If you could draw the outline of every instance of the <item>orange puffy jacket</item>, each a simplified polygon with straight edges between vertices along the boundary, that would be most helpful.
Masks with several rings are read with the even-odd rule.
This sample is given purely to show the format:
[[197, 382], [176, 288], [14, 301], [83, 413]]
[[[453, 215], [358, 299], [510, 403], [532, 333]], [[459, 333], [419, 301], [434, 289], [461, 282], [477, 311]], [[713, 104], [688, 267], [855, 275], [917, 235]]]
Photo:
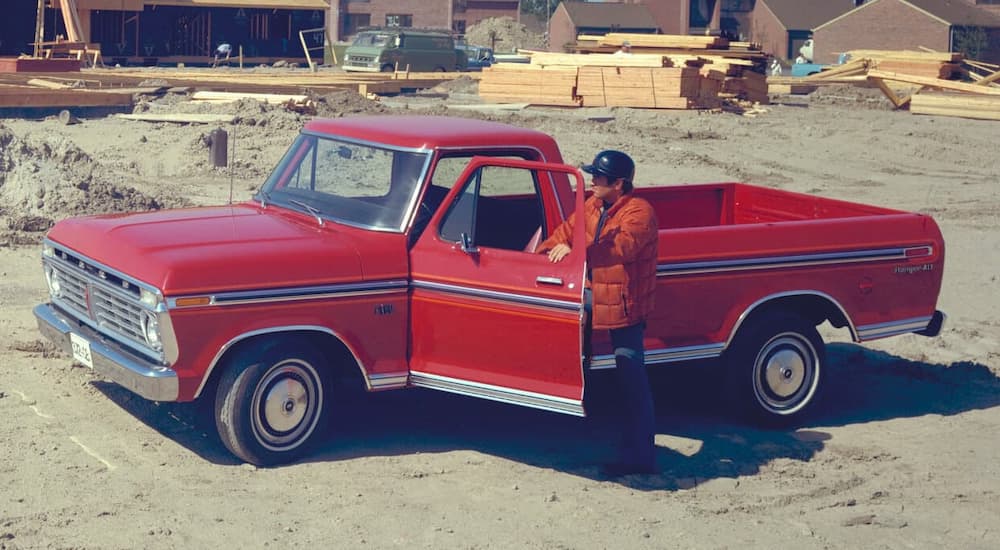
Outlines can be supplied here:
[[[594, 329], [608, 329], [625, 327], [644, 321], [653, 310], [656, 284], [658, 241], [658, 225], [654, 210], [646, 200], [627, 194], [620, 197], [610, 208], [599, 237], [595, 243], [595, 234], [601, 213], [602, 201], [592, 196], [585, 204], [585, 216], [587, 243], [587, 259], [591, 274], [589, 283], [593, 296], [593, 308], [592, 321]], [[574, 217], [570, 217], [547, 239], [539, 245], [538, 252], [546, 253], [558, 244], [572, 245]]]

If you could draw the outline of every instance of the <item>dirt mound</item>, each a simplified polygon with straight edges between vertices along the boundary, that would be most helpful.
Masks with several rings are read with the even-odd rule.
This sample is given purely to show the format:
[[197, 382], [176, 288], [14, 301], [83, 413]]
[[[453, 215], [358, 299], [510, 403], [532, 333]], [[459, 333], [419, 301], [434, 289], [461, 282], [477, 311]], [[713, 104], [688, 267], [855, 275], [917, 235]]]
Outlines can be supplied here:
[[316, 116], [324, 118], [337, 118], [350, 115], [386, 113], [389, 109], [377, 101], [363, 97], [354, 90], [339, 90], [312, 97], [316, 105]]
[[445, 93], [449, 94], [454, 93], [477, 94], [479, 88], [478, 81], [466, 75], [440, 83], [429, 90], [432, 93]]
[[[102, 165], [68, 139], [56, 134], [19, 136], [0, 124], [0, 217], [6, 218], [5, 226], [13, 232], [38, 234], [37, 238], [28, 236], [27, 241], [40, 240], [40, 235], [51, 226], [52, 220], [75, 215], [148, 210], [187, 205], [187, 200], [175, 197], [156, 197], [144, 194], [128, 186], [107, 182]], [[17, 244], [24, 240], [23, 236], [14, 240]]]
[[467, 29], [465, 36], [468, 43], [473, 45], [493, 47], [496, 52], [512, 52], [518, 49], [539, 49], [545, 47], [545, 39], [543, 35], [529, 31], [525, 25], [516, 21], [510, 17], [498, 17], [485, 19]]

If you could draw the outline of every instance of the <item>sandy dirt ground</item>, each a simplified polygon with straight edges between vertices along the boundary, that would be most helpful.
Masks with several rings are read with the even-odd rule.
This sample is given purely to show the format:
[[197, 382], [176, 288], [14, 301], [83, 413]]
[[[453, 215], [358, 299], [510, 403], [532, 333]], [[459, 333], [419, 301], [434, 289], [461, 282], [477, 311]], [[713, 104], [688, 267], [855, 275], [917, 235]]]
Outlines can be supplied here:
[[940, 338], [910, 335], [859, 345], [829, 327], [822, 332], [831, 344], [824, 388], [808, 419], [787, 430], [759, 430], [732, 422], [719, 412], [718, 382], [697, 365], [660, 368], [651, 373], [656, 393], [659, 474], [602, 480], [595, 465], [613, 457], [611, 426], [598, 419], [580, 419], [422, 390], [360, 396], [317, 451], [293, 465], [263, 470], [233, 460], [194, 405], [152, 404], [96, 377], [40, 340], [30, 308], [47, 299], [38, 244], [52, 221], [75, 214], [218, 203], [249, 198], [306, 118], [252, 101], [200, 107], [176, 96], [142, 104], [137, 111], [235, 113], [239, 119], [227, 129], [236, 145], [232, 171], [212, 169], [204, 139], [214, 126], [152, 123], [93, 117], [68, 127], [57, 120], [0, 119], [0, 548], [241, 548], [290, 547], [348, 548], [999, 548], [1000, 544], [1000, 281], [1000, 124], [891, 112], [886, 101], [866, 90], [829, 89], [807, 97], [785, 97], [756, 116], [625, 109], [459, 109], [476, 101], [470, 86], [457, 85], [424, 97], [397, 97], [374, 103], [346, 93], [321, 97], [322, 116], [411, 112], [483, 117], [539, 129], [556, 136], [569, 163], [587, 162], [601, 147], [624, 148], [638, 160], [638, 185], [691, 182], [742, 181], [932, 214], [942, 227], [948, 248], [940, 306], [950, 317]]

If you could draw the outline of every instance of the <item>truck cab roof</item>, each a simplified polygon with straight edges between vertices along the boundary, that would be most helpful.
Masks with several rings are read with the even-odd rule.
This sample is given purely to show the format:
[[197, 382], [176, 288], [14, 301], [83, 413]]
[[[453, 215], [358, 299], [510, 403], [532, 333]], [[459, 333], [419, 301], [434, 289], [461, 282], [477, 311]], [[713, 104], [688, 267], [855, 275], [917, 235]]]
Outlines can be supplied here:
[[466, 118], [416, 115], [412, 116], [366, 116], [331, 119], [315, 119], [306, 124], [304, 132], [334, 135], [403, 148], [417, 149], [450, 148], [477, 146], [516, 146], [520, 148], [527, 146], [539, 149], [549, 162], [558, 162], [559, 158], [551, 158], [559, 153], [553, 138], [541, 132], [501, 123]]

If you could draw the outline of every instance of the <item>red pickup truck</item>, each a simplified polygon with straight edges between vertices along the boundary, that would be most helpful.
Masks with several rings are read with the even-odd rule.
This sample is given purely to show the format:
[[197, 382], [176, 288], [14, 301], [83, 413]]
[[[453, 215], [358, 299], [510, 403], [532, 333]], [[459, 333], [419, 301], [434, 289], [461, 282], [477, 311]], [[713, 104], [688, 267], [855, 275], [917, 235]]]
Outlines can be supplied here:
[[[43, 264], [51, 301], [34, 308], [41, 332], [101, 375], [152, 401], [214, 400], [215, 423], [224, 444], [242, 460], [263, 465], [292, 461], [316, 438], [341, 391], [354, 387], [375, 391], [419, 386], [583, 416], [586, 371], [615, 367], [606, 337], [588, 338], [584, 248], [578, 247], [558, 264], [533, 249], [567, 217], [580, 215], [587, 187], [578, 170], [564, 164], [555, 141], [544, 133], [494, 122], [442, 117], [379, 116], [310, 121], [252, 201], [224, 206], [66, 219], [53, 226], [43, 247]], [[935, 308], [942, 278], [944, 246], [937, 224], [929, 216], [738, 183], [636, 188], [653, 205], [660, 222], [657, 307], [646, 332], [647, 365], [721, 357], [733, 396], [763, 420], [795, 417], [813, 400], [825, 371], [824, 343], [815, 327], [827, 320], [859, 342], [906, 333], [938, 335], [945, 316]]]

